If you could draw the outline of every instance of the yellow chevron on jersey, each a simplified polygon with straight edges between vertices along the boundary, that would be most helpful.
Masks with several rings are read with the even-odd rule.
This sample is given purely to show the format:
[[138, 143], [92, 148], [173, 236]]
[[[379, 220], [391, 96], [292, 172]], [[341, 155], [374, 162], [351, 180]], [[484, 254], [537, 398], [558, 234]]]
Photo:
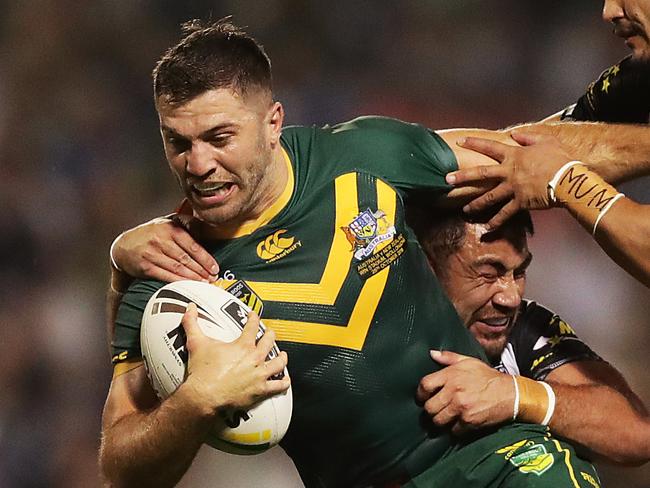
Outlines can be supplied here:
[[[345, 280], [352, 258], [347, 237], [342, 233], [335, 233], [321, 279], [318, 283], [286, 283], [246, 281], [263, 300], [323, 305], [333, 305]], [[344, 226], [354, 219], [358, 213], [356, 173], [347, 173], [336, 178], [335, 183], [336, 213], [336, 228]], [[378, 182], [378, 193], [389, 193], [393, 200], [392, 206], [393, 210], [392, 214], [394, 219], [395, 193], [388, 185]]]
[[[361, 351], [377, 306], [385, 288], [390, 268], [385, 268], [365, 281], [345, 328], [335, 325], [309, 323], [276, 319], [264, 321], [268, 326], [274, 329], [279, 340], [343, 347]], [[342, 226], [337, 224], [342, 220], [339, 209], [348, 217], [352, 214], [351, 222], [359, 213], [356, 197], [356, 175], [339, 176], [336, 182], [345, 177], [346, 185], [336, 185], [337, 216], [336, 214], [337, 229]], [[381, 180], [377, 180], [377, 205], [389, 219], [394, 222], [396, 212], [397, 196], [393, 189]], [[343, 245], [348, 255], [345, 260], [346, 266], [345, 272], [341, 272], [336, 292], [339, 292], [353, 258], [353, 252], [349, 249], [347, 239], [344, 233], [336, 232], [332, 247]], [[323, 275], [328, 274], [328, 266], [332, 266], [332, 250]], [[263, 299], [267, 299], [256, 283], [251, 283]], [[286, 284], [280, 284], [279, 289], [283, 288]], [[355, 196], [353, 200], [349, 199], [351, 195]], [[343, 186], [348, 190], [341, 191]], [[340, 258], [333, 262], [344, 260]]]
[[[358, 350], [362, 349], [373, 316], [386, 285], [390, 268], [384, 268], [366, 280], [345, 328], [339, 325], [266, 318], [264, 323], [275, 331], [278, 340], [312, 344], [327, 345]], [[342, 287], [354, 257], [345, 232], [335, 232], [326, 265], [319, 283], [303, 283], [261, 282], [246, 280], [246, 284], [252, 289], [263, 302], [272, 301], [333, 305]], [[356, 173], [348, 173], [335, 178], [336, 222], [336, 230], [353, 221], [359, 215]], [[381, 180], [376, 180], [378, 209], [392, 222], [396, 219], [397, 194], [390, 186]], [[233, 281], [218, 281], [218, 286], [229, 287]]]

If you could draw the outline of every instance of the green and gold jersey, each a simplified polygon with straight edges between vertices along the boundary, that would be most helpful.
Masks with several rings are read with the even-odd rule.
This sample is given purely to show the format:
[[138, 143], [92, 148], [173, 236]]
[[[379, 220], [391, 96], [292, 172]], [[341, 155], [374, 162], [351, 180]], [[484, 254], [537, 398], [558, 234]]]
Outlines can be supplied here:
[[[241, 229], [228, 239], [203, 243], [221, 265], [226, 287], [260, 312], [265, 324], [276, 331], [280, 348], [288, 352], [295, 407], [290, 429], [281, 444], [295, 463], [307, 487], [362, 486], [415, 475], [434, 463], [450, 445], [446, 433], [433, 429], [413, 399], [420, 379], [439, 367], [430, 359], [429, 349], [446, 349], [483, 358], [481, 349], [464, 327], [427, 266], [426, 259], [410, 228], [404, 224], [404, 202], [416, 192], [428, 192], [433, 197], [448, 190], [443, 175], [457, 168], [453, 152], [437, 135], [423, 127], [386, 118], [364, 117], [337, 126], [320, 128], [290, 127], [283, 131], [282, 140], [290, 175], [286, 190], [275, 205], [255, 224]], [[113, 352], [117, 361], [139, 356], [139, 326], [146, 301], [163, 283], [138, 280], [124, 297], [117, 318]]]

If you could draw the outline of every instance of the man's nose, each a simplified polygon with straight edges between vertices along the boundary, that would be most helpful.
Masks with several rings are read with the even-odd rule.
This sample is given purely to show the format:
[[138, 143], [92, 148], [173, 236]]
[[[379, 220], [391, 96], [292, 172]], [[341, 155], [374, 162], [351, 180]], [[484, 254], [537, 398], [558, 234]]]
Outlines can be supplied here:
[[605, 0], [603, 7], [602, 16], [603, 20], [607, 22], [612, 22], [616, 19], [621, 18], [625, 16], [624, 4], [624, 0]]
[[213, 153], [211, 145], [202, 141], [192, 142], [192, 146], [186, 157], [186, 171], [194, 176], [203, 177], [212, 172], [216, 168], [217, 163]]
[[504, 277], [501, 281], [499, 290], [493, 297], [493, 303], [497, 306], [511, 309], [516, 308], [520, 305], [522, 298], [521, 289], [513, 275], [509, 277]]

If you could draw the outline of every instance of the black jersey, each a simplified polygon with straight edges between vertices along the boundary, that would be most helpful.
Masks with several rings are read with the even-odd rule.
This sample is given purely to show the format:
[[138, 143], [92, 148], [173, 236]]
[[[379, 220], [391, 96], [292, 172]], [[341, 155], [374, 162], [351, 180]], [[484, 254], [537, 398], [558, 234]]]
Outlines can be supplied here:
[[501, 356], [499, 364], [493, 365], [501, 371], [514, 375], [518, 375], [538, 380], [544, 380], [548, 374], [556, 368], [565, 364], [576, 361], [603, 360], [575, 335], [573, 328], [552, 311], [532, 301], [523, 300], [514, 326], [508, 339], [508, 343]]
[[[380, 117], [363, 117], [338, 126], [319, 128], [293, 127], [284, 129], [281, 142], [286, 153], [289, 176], [287, 187], [277, 203], [254, 224], [218, 241], [202, 242], [220, 264], [227, 281], [223, 284], [261, 312], [264, 323], [276, 331], [280, 348], [288, 352], [294, 399], [293, 419], [282, 445], [295, 463], [307, 487], [365, 486], [391, 479], [414, 476], [434, 464], [449, 447], [447, 431], [432, 429], [413, 399], [420, 379], [440, 367], [428, 356], [431, 349], [445, 349], [484, 359], [483, 351], [463, 325], [431, 272], [412, 230], [405, 224], [404, 204], [413, 194], [425, 192], [432, 198], [449, 190], [443, 175], [458, 168], [452, 151], [436, 134], [420, 126]], [[113, 353], [117, 361], [140, 355], [139, 330], [143, 309], [149, 298], [163, 283], [142, 280], [133, 284], [124, 297], [117, 317]]]

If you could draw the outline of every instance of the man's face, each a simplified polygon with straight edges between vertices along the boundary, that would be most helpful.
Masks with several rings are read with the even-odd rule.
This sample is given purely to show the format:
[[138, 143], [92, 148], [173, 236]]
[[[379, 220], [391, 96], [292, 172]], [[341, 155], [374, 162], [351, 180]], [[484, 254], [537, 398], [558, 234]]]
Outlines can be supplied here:
[[513, 326], [525, 287], [525, 272], [532, 258], [527, 246], [526, 233], [506, 228], [493, 240], [480, 240], [487, 233], [483, 224], [466, 224], [465, 241], [458, 251], [434, 264], [435, 271], [442, 285], [457, 311], [461, 319], [486, 352], [490, 359], [497, 359], [505, 347], [509, 333]]
[[282, 121], [282, 107], [277, 103], [272, 103], [269, 94], [261, 90], [243, 96], [232, 89], [223, 88], [208, 91], [178, 107], [165, 103], [164, 99], [158, 99], [160, 126], [166, 156], [171, 168], [196, 215], [207, 223], [215, 225], [241, 222], [257, 216], [262, 211], [273, 183], [273, 177], [268, 175], [274, 147], [278, 144]]
[[602, 14], [604, 21], [613, 23], [614, 29], [614, 34], [624, 39], [626, 44], [633, 51], [633, 57], [640, 59], [650, 60], [650, 0], [605, 0]]

